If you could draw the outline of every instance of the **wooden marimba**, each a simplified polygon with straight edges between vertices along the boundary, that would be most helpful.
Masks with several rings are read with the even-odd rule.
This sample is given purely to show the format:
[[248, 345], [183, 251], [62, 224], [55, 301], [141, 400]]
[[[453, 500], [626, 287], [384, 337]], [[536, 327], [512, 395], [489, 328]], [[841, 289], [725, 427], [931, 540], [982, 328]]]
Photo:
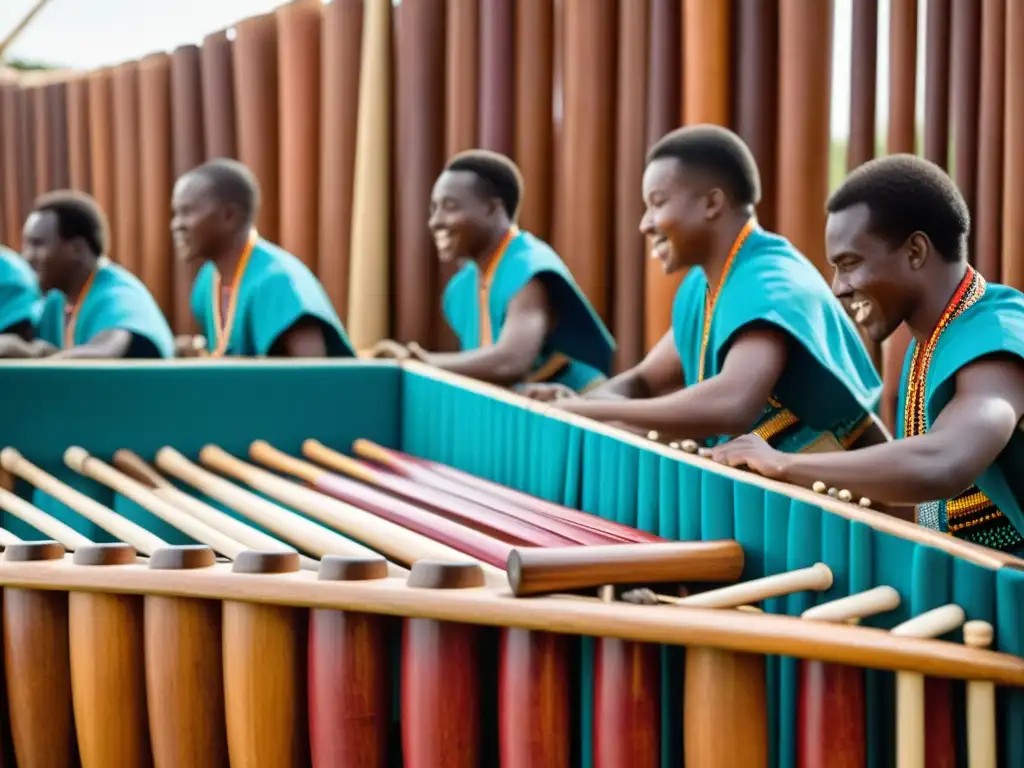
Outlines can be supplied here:
[[[11, 366], [0, 383], [0, 395], [45, 391], [58, 379], [72, 378], [89, 412], [56, 401], [40, 421], [4, 414], [2, 465], [18, 479], [14, 494], [0, 494], [7, 551], [0, 565], [4, 604], [6, 703], [18, 765], [53, 765], [77, 751], [84, 765], [380, 765], [399, 756], [409, 765], [734, 765], [855, 765], [900, 757], [899, 768], [914, 766], [920, 755], [903, 744], [937, 744], [935, 722], [953, 722], [953, 748], [981, 766], [990, 754], [1008, 764], [1023, 744], [1008, 725], [1020, 711], [1021, 662], [1013, 603], [1020, 581], [1016, 563], [835, 499], [767, 482], [628, 435], [563, 416], [497, 391], [410, 365], [229, 363], [213, 368], [197, 365]], [[950, 691], [941, 712], [931, 703], [896, 736], [895, 688], [908, 673]], [[905, 636], [897, 628], [944, 606], [955, 606], [959, 623], [939, 639]], [[815, 702], [843, 703], [849, 728], [839, 734], [826, 727]], [[879, 589], [884, 599], [865, 610], [839, 601]], [[899, 698], [900, 712], [915, 712], [910, 694]], [[246, 415], [257, 391], [265, 412]], [[130, 385], [142, 395], [110, 397]], [[304, 386], [301, 404], [285, 395]], [[339, 401], [346, 412], [324, 418]]]

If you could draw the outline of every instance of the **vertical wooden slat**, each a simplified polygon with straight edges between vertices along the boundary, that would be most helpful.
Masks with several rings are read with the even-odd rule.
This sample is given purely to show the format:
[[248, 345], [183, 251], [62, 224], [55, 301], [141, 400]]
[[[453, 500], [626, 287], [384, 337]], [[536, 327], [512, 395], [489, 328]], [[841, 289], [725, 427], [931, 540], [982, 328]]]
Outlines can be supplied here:
[[613, 226], [608, 214], [613, 202], [612, 186], [614, 134], [614, 90], [607, 85], [614, 80], [617, 17], [615, 0], [594, 0], [585, 4], [571, 3], [564, 6], [563, 143], [557, 156], [560, 166], [557, 200], [563, 214], [556, 220], [555, 246], [599, 314], [607, 321], [610, 289], [610, 261]]
[[853, 0], [853, 9], [851, 53], [851, 93], [849, 138], [847, 148], [847, 171], [852, 170], [875, 156], [876, 144], [876, 107], [878, 28], [878, 0]]
[[319, 250], [318, 273], [327, 293], [343, 322], [347, 324], [350, 253], [355, 172], [362, 30], [364, 14], [362, 0], [336, 0], [325, 7], [322, 34], [320, 184]]
[[776, 222], [779, 233], [785, 236], [825, 274], [828, 269], [824, 254], [824, 201], [828, 193], [829, 173], [830, 124], [832, 0], [780, 0], [780, 57], [779, 75], [780, 91], [777, 208]]
[[775, 202], [778, 111], [778, 0], [736, 0], [736, 49], [737, 65], [734, 81], [734, 128], [750, 148], [756, 160], [761, 178], [762, 196], [757, 210], [758, 220], [768, 230], [774, 229], [776, 206]]
[[[648, 149], [663, 136], [679, 125], [682, 106], [682, 72], [680, 67], [682, 38], [682, 11], [681, 0], [652, 0], [651, 11], [649, 60], [647, 88], [649, 95], [647, 109], [647, 141]], [[637, 304], [644, 307], [644, 350], [649, 350], [667, 333], [671, 310], [666, 314], [662, 306], [666, 300], [670, 302], [677, 284], [664, 275], [661, 264], [648, 258], [645, 252], [645, 275], [642, 301]]]
[[140, 111], [139, 115], [140, 151], [140, 251], [137, 261], [138, 275], [146, 285], [157, 303], [168, 318], [172, 316], [173, 309], [172, 270], [172, 248], [169, 224], [170, 198], [173, 181], [171, 174], [172, 161], [170, 57], [165, 53], [148, 55], [140, 61], [138, 82]]
[[481, 0], [479, 10], [480, 54], [479, 142], [482, 147], [508, 155], [514, 152], [514, 103], [515, 11], [513, 0]]
[[69, 165], [67, 95], [67, 85], [61, 81], [45, 86], [45, 96], [50, 135], [49, 149], [50, 183], [54, 189], [65, 189], [69, 187]]
[[950, 0], [928, 0], [925, 53], [926, 57], [924, 146], [924, 156], [941, 167], [948, 168], [949, 137], [950, 73]]
[[645, 242], [637, 227], [643, 214], [642, 185], [647, 141], [646, 128], [648, 90], [636, 86], [647, 81], [647, 68], [649, 0], [621, 0], [619, 7], [618, 28], [617, 122], [616, 129], [614, 285], [612, 299], [613, 334], [617, 342], [616, 365], [617, 370], [628, 369], [640, 361], [644, 353], [644, 318], [637, 308], [641, 303], [645, 272]]
[[397, 338], [403, 342], [415, 340], [428, 344], [439, 321], [435, 313], [437, 286], [436, 252], [425, 224], [431, 190], [444, 162], [444, 74], [445, 0], [408, 0], [401, 5], [401, 22], [398, 29], [397, 158], [397, 178], [401, 180], [397, 189], [398, 236], [395, 276], [397, 294], [403, 298], [395, 308]]
[[67, 119], [69, 184], [72, 188], [88, 192], [92, 192], [92, 184], [90, 154], [88, 80], [83, 74], [69, 80], [67, 84], [66, 101]]
[[24, 144], [22, 122], [22, 98], [21, 89], [15, 84], [3, 85], [0, 95], [3, 100], [3, 143], [1, 156], [3, 169], [5, 237], [5, 243], [8, 247], [18, 250], [21, 246], [21, 231], [24, 220], [24, 213], [22, 201], [22, 166], [20, 159], [24, 153]]
[[206, 159], [225, 158], [237, 158], [235, 85], [234, 81], [233, 44], [224, 30], [205, 36], [201, 48], [203, 113]]
[[366, 5], [362, 37], [351, 238], [347, 330], [356, 348], [367, 348], [388, 333], [390, 301], [386, 298], [392, 294], [391, 265], [389, 258], [392, 228], [399, 218], [391, 219], [391, 191], [394, 187], [394, 168], [392, 159], [392, 95], [395, 90], [391, 66], [392, 34], [392, 4], [387, 0], [377, 0]]
[[[172, 55], [170, 76], [172, 141], [171, 158], [172, 176], [176, 179], [205, 160], [204, 119], [202, 84], [201, 53], [197, 46], [189, 45], [176, 48]], [[170, 318], [177, 333], [196, 334], [199, 330], [191, 311], [190, 304], [191, 290], [197, 267], [182, 260], [173, 258], [173, 311]]]
[[275, 14], [265, 14], [239, 22], [233, 44], [234, 85], [236, 102], [236, 128], [238, 159], [252, 171], [259, 181], [261, 188], [261, 207], [256, 226], [263, 236], [272, 241], [277, 241], [280, 235], [279, 107], [277, 53], [278, 49], [278, 30]]
[[1024, 290], [1024, 218], [1021, 214], [1021, 202], [1024, 198], [1024, 47], [1021, 43], [1024, 38], [1024, 3], [1008, 0], [1006, 9], [1005, 106], [1004, 138], [1005, 144], [1004, 158], [1002, 270], [1003, 282], [1019, 290]]
[[516, 0], [515, 61], [515, 158], [524, 179], [525, 195], [520, 211], [520, 225], [545, 241], [551, 237], [554, 182], [553, 139], [554, 37], [554, 0]]
[[113, 160], [115, 172], [116, 216], [111, 216], [112, 256], [128, 270], [138, 275], [142, 264], [141, 230], [140, 134], [138, 62], [129, 62], [115, 68], [113, 74], [114, 135], [115, 141]]
[[1002, 206], [1004, 116], [1006, 0], [982, 0], [982, 53], [979, 122], [984, 131], [984, 139], [979, 148], [977, 204], [973, 217], [975, 264], [986, 278], [993, 281], [1001, 281]]
[[50, 120], [45, 85], [34, 85], [25, 92], [31, 101], [32, 121], [31, 139], [27, 148], [31, 152], [34, 159], [34, 196], [39, 196], [54, 189], [52, 167], [52, 159], [54, 138]]
[[[917, 32], [917, 0], [897, 0], [890, 3], [889, 66], [889, 115], [887, 149], [889, 153], [915, 153], [915, 115]], [[880, 416], [890, 430], [895, 430], [899, 383], [904, 357], [911, 336], [905, 325], [901, 325], [893, 335], [883, 343], [883, 392], [880, 405]]]
[[90, 164], [92, 173], [92, 195], [103, 210], [112, 226], [117, 214], [117, 197], [115, 179], [115, 139], [113, 93], [113, 72], [109, 69], [102, 69], [90, 73], [88, 77], [89, 105]]
[[[981, 5], [979, 0], [954, 0], [952, 15], [952, 103], [954, 155], [953, 160], [953, 176], [973, 215], [978, 211], [976, 205], [979, 145], [979, 130], [981, 45]], [[970, 252], [972, 264], [974, 260], [973, 247]], [[971, 239], [973, 244], [974, 233], [972, 228]]]
[[296, 0], [277, 9], [275, 13], [279, 32], [278, 58], [280, 106], [280, 244], [300, 259], [316, 273], [318, 266], [318, 214], [320, 117], [321, 27], [323, 4], [320, 0]]
[[[0, 77], [0, 247], [5, 245], [13, 240], [13, 226], [8, 223], [7, 215], [7, 173], [3, 167], [5, 159], [6, 105], [5, 93], [8, 86]], [[0, 723], [6, 716], [0, 713]], [[0, 706], [0, 712], [4, 709]], [[2, 761], [2, 755], [0, 755], [0, 761]], [[0, 694], [4, 694], [1, 689]]]
[[19, 88], [19, 95], [20, 111], [16, 112], [19, 122], [20, 137], [27, 145], [19, 145], [15, 159], [19, 166], [20, 207], [21, 215], [19, 220], [23, 223], [33, 205], [38, 192], [36, 183], [37, 167], [33, 149], [35, 145], [35, 100], [30, 88]]

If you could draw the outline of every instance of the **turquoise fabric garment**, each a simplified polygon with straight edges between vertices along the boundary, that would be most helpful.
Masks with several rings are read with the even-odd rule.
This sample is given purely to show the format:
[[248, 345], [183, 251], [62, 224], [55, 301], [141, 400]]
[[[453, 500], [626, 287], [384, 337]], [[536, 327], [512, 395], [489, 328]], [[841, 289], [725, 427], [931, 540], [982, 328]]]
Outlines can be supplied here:
[[[236, 313], [225, 355], [250, 357], [267, 356], [277, 339], [302, 318], [315, 318], [324, 330], [328, 357], [352, 357], [356, 355], [348, 336], [322, 285], [316, 277], [297, 257], [262, 238], [258, 238], [243, 274], [239, 288]], [[191, 294], [191, 310], [211, 350], [215, 349], [217, 330], [213, 307], [214, 264], [208, 261], [198, 272]]]
[[[965, 366], [985, 356], [1005, 354], [1024, 360], [1024, 294], [1008, 286], [988, 282], [982, 297], [950, 323], [939, 337], [927, 374], [925, 393], [926, 425], [931, 425], [954, 396], [956, 373]], [[980, 543], [1014, 551], [1024, 550], [1024, 436], [1019, 427], [1010, 442], [989, 468], [974, 483], [1005, 516], [1013, 530], [991, 531], [991, 541], [982, 533]], [[946, 499], [932, 504], [919, 506], [919, 523], [947, 532]], [[904, 413], [911, 359], [918, 342], [912, 340], [906, 355], [901, 378], [897, 435], [905, 437]], [[973, 533], [957, 533], [975, 541]]]
[[[719, 373], [731, 344], [743, 329], [768, 325], [783, 330], [791, 340], [788, 363], [774, 391], [777, 404], [768, 404], [760, 420], [751, 427], [770, 431], [773, 420], [785, 408], [800, 421], [773, 434], [771, 442], [777, 449], [792, 452], [803, 450], [829, 432], [842, 444], [876, 407], [881, 395], [881, 380], [853, 324], [817, 269], [784, 238], [755, 227], [737, 254], [715, 305], [705, 359], [704, 380]], [[673, 307], [672, 328], [687, 387], [698, 383], [706, 297], [708, 289], [706, 275], [700, 267], [690, 270], [676, 294]], [[722, 442], [732, 436], [721, 436], [708, 443]]]
[[[549, 382], [562, 384], [579, 392], [602, 380], [610, 373], [615, 342], [558, 254], [547, 244], [525, 231], [520, 231], [511, 240], [495, 269], [488, 300], [493, 341], [497, 339], [505, 322], [510, 301], [532, 280], [539, 277], [544, 283], [558, 322], [547, 338], [533, 370], [537, 371], [557, 352], [570, 360]], [[470, 261], [451, 279], [444, 292], [443, 309], [447, 321], [456, 334], [464, 351], [481, 347], [480, 309], [481, 275], [476, 264]]]
[[[146, 287], [137, 277], [119, 265], [102, 258], [91, 286], [81, 301], [74, 330], [73, 346], [87, 344], [102, 332], [117, 329], [130, 331], [133, 337], [126, 358], [173, 358], [175, 354], [173, 334], [164, 315]], [[38, 337], [60, 349], [65, 347], [66, 296], [62, 293], [53, 289], [46, 295], [38, 329]]]
[[4, 333], [13, 327], [27, 321], [34, 325], [38, 323], [42, 307], [42, 299], [36, 275], [26, 261], [17, 253], [0, 245], [0, 333]]

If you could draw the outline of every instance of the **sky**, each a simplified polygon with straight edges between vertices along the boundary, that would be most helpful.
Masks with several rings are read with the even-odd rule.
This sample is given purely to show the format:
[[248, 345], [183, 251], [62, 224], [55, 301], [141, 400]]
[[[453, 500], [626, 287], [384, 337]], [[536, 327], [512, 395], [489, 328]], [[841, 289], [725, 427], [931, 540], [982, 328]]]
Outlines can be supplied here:
[[[139, 58], [151, 52], [169, 51], [180, 45], [200, 42], [206, 34], [227, 27], [246, 17], [267, 12], [282, 4], [283, 0], [112, 0], [50, 0], [49, 4], [9, 50], [10, 57], [76, 67], [91, 68]], [[844, 138], [848, 132], [849, 114], [852, 0], [834, 0], [832, 134], [836, 138]], [[888, 30], [889, 0], [880, 0], [879, 17], [878, 101], [876, 112], [879, 126], [884, 126], [887, 116], [888, 82]], [[35, 0], [0, 0], [0, 37], [6, 34], [34, 4]], [[918, 84], [917, 113], [923, 112], [923, 84], [924, 26], [928, 0], [919, 0]]]

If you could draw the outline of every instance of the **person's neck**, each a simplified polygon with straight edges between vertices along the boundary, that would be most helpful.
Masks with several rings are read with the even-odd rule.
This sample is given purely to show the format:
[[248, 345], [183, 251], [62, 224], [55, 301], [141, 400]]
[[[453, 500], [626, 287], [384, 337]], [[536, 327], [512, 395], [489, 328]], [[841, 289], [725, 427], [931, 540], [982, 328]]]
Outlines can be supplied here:
[[739, 235], [753, 214], [747, 211], [737, 210], [727, 214], [722, 222], [715, 230], [712, 235], [708, 250], [709, 257], [702, 265], [708, 283], [709, 289], [713, 291], [719, 285], [726, 262]]
[[502, 242], [508, 233], [512, 226], [509, 222], [501, 226], [496, 226], [487, 239], [485, 243], [480, 249], [478, 253], [472, 257], [481, 273], [486, 273], [496, 257], [498, 256], [498, 250]]
[[224, 283], [234, 280], [236, 271], [242, 256], [247, 246], [251, 233], [251, 229], [247, 227], [233, 235], [212, 259]]
[[[927, 289], [922, 292], [910, 314], [906, 319], [907, 326], [918, 343], [926, 343], [943, 315], [966, 272], [967, 264], [963, 262], [941, 262], [933, 267], [936, 273], [932, 278]], [[939, 259], [934, 254], [932, 258]]]
[[98, 268], [99, 258], [90, 256], [78, 259], [69, 271], [68, 280], [61, 290], [65, 295], [69, 303], [74, 304], [78, 302], [85, 287], [94, 271]]

